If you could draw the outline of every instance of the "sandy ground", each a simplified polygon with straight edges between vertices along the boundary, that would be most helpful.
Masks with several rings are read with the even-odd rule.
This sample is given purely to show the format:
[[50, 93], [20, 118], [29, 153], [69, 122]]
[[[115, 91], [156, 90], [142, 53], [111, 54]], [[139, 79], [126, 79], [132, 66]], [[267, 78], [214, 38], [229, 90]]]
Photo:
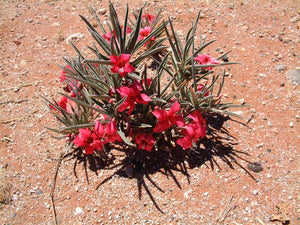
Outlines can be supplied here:
[[[96, 188], [101, 182], [114, 173], [114, 170], [99, 170], [97, 174], [89, 171], [89, 184], [87, 183], [82, 163], [77, 166], [77, 179], [73, 172], [74, 160], [70, 159], [63, 160], [59, 171], [55, 192], [55, 202], [59, 224], [285, 224], [300, 224], [299, 205], [299, 122], [300, 118], [299, 103], [299, 48], [300, 4], [299, 0], [285, 1], [276, 0], [204, 1], [149, 1], [146, 11], [153, 14], [162, 7], [164, 18], [171, 17], [178, 33], [182, 38], [200, 10], [202, 16], [198, 27], [208, 40], [218, 40], [205, 51], [212, 55], [217, 56], [232, 49], [229, 59], [243, 64], [227, 67], [229, 74], [226, 81], [223, 94], [228, 99], [243, 100], [252, 107], [237, 110], [248, 122], [248, 127], [231, 121], [223, 124], [236, 139], [236, 143], [228, 154], [213, 154], [199, 160], [196, 165], [188, 165], [188, 176], [178, 171], [173, 170], [173, 176], [166, 176], [161, 173], [148, 174], [150, 179], [145, 178], [145, 184], [141, 189], [141, 201], [139, 197], [139, 180], [115, 175], [97, 189]], [[73, 49], [66, 41], [69, 36], [81, 32], [83, 37], [76, 39], [76, 44], [83, 53], [88, 54], [86, 46], [91, 44], [92, 40], [78, 14], [94, 20], [87, 7], [92, 6], [99, 12], [106, 14], [99, 16], [103, 20], [107, 18], [107, 1], [24, 1], [1, 1], [0, 2], [0, 47], [1, 51], [0, 76], [0, 134], [1, 196], [0, 224], [55, 224], [49, 195], [56, 164], [64, 143], [53, 139], [43, 125], [55, 126], [56, 122], [50, 114], [40, 96], [55, 97], [60, 89], [58, 77], [63, 56], [75, 56]], [[259, 162], [264, 170], [256, 173], [251, 171], [252, 178], [246, 171], [250, 162]], [[121, 1], [113, 1], [120, 15], [124, 15], [125, 3]], [[140, 8], [146, 2], [129, 0], [130, 8]], [[157, 205], [150, 199], [150, 192]]]

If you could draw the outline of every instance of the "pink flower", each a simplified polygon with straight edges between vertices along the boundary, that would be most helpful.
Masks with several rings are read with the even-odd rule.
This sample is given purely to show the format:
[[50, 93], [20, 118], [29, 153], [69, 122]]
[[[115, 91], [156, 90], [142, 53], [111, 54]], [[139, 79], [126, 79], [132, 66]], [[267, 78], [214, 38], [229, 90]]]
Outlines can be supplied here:
[[[58, 103], [57, 102], [57, 106], [61, 107], [63, 109], [69, 113], [73, 114], [72, 106], [75, 110], [76, 107], [76, 104], [72, 101], [67, 98], [66, 96], [62, 96]], [[54, 106], [50, 104], [50, 108], [55, 111], [60, 112], [59, 110], [54, 107]]]
[[76, 146], [80, 147], [84, 147], [85, 150], [85, 154], [91, 154], [93, 153], [95, 149], [100, 150], [101, 150], [103, 145], [96, 134], [91, 132], [90, 129], [86, 128], [84, 129], [79, 129], [79, 133], [75, 138], [73, 142]]
[[137, 102], [138, 103], [147, 105], [148, 103], [151, 99], [150, 97], [143, 93], [141, 93], [142, 89], [142, 87], [138, 81], [136, 79], [133, 84], [126, 86], [121, 86], [120, 88], [116, 89], [118, 91], [122, 98], [126, 96], [126, 100], [118, 107], [118, 111], [121, 112], [129, 108], [128, 115], [131, 115], [132, 112]]
[[[102, 35], [103, 38], [109, 42], [111, 41], [112, 33], [110, 32], [107, 33]], [[115, 34], [114, 35], [115, 37]]]
[[[61, 83], [65, 81], [67, 79], [66, 74], [68, 73], [64, 70], [62, 70], [59, 76], [59, 79]], [[68, 65], [67, 65], [63, 68], [66, 68], [73, 71], [72, 67]]]
[[[138, 37], [138, 41], [143, 40], [145, 38], [151, 33], [152, 29], [150, 26], [145, 26], [147, 27], [142, 28], [139, 33], [141, 35]], [[155, 39], [155, 37], [154, 36], [149, 40], [154, 41]]]
[[[210, 64], [210, 65], [214, 64], [216, 65], [220, 63], [216, 60], [218, 59], [213, 58], [209, 55], [204, 55], [206, 54], [199, 55], [198, 53], [197, 57], [194, 58], [194, 60], [198, 62], [198, 63], [203, 65]], [[212, 70], [212, 67], [203, 67], [203, 69]]]
[[[199, 84], [198, 89], [196, 90], [201, 91], [204, 89], [204, 85], [203, 84]], [[203, 96], [205, 97], [209, 95], [209, 91], [207, 91]]]
[[170, 107], [169, 111], [167, 111], [164, 109], [156, 109], [152, 112], [154, 116], [158, 119], [158, 121], [153, 129], [154, 132], [160, 133], [170, 128], [171, 126], [176, 125], [179, 127], [185, 126], [184, 125], [184, 118], [180, 115], [176, 115], [180, 110], [180, 105], [176, 99], [176, 102]]
[[117, 132], [117, 124], [115, 120], [113, 120], [106, 124], [102, 124], [100, 121], [96, 121], [94, 131], [99, 138], [101, 138], [103, 144], [115, 142], [117, 141], [120, 142], [123, 140]]
[[[184, 150], [191, 148], [193, 143], [191, 138], [188, 136], [184, 136], [184, 137], [177, 140], [176, 143], [181, 146]], [[181, 133], [184, 135], [184, 132]]]
[[199, 111], [195, 111], [188, 115], [188, 117], [193, 120], [183, 128], [186, 128], [182, 130], [182, 132], [183, 138], [178, 139], [176, 142], [177, 144], [181, 146], [184, 150], [192, 147], [193, 142], [195, 143], [197, 142], [199, 138], [204, 138], [206, 134], [206, 121], [202, 116], [202, 115]]
[[[62, 84], [64, 82], [68, 84], [66, 85], [68, 86], [64, 87], [64, 91], [71, 94], [69, 95], [72, 97], [76, 97], [76, 95], [73, 89], [82, 89], [82, 85], [79, 81], [75, 81], [71, 79], [70, 80], [67, 76], [66, 77], [67, 73], [64, 69], [60, 74], [59, 79]], [[65, 68], [70, 69], [68, 70], [74, 71], [72, 67], [68, 65], [66, 65]]]
[[[107, 33], [102, 35], [103, 38], [109, 42], [110, 42], [112, 37], [112, 33], [110, 32]], [[126, 33], [128, 34], [132, 32], [132, 29], [129, 27], [126, 28]], [[116, 37], [116, 34], [114, 30], [113, 33], [114, 37]], [[122, 27], [121, 25], [121, 29], [123, 29], [123, 25]], [[122, 31], [122, 36], [123, 34], [123, 30]]]
[[155, 140], [152, 136], [151, 134], [147, 133], [141, 133], [137, 135], [135, 139], [136, 144], [138, 145], [138, 149], [141, 149], [151, 152], [152, 149], [154, 145], [155, 141]]
[[155, 18], [156, 17], [148, 13], [145, 13], [145, 15], [143, 15], [143, 19], [146, 19], [150, 22], [148, 23], [152, 23], [154, 20]]
[[119, 73], [120, 76], [123, 77], [129, 73], [133, 72], [135, 69], [136, 68], [129, 64], [130, 54], [121, 54], [121, 56], [120, 57], [113, 55], [110, 56], [111, 64], [112, 62], [113, 66], [111, 69], [112, 72], [115, 73]]

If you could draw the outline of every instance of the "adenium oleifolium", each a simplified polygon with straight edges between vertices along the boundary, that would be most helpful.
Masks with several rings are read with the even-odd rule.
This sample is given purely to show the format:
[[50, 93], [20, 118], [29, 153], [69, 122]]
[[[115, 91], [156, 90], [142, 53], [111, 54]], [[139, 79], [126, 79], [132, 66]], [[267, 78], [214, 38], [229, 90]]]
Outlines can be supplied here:
[[[210, 111], [210, 109], [219, 107], [222, 95], [214, 96], [213, 87], [217, 78], [209, 79], [209, 75], [213, 72], [213, 68], [221, 65], [217, 59], [198, 51], [194, 54], [190, 49], [194, 45], [189, 44], [183, 48], [179, 41], [173, 32], [173, 38], [167, 30], [167, 21], [158, 25], [160, 15], [154, 15], [147, 13], [142, 14], [142, 8], [139, 16], [135, 15], [137, 23], [129, 25], [125, 23], [120, 25], [114, 13], [110, 16], [111, 23], [110, 31], [105, 31], [102, 24], [102, 34], [95, 35], [96, 31], [88, 22], [92, 35], [104, 51], [100, 51], [96, 48], [90, 48], [98, 56], [97, 60], [86, 63], [82, 55], [79, 55], [80, 60], [65, 60], [69, 63], [64, 67], [59, 77], [60, 82], [65, 85], [63, 97], [57, 102], [49, 102], [50, 110], [65, 126], [61, 133], [65, 134], [68, 142], [71, 142], [86, 155], [92, 154], [96, 151], [102, 151], [106, 144], [128, 145], [139, 150], [144, 150], [148, 152], [160, 150], [160, 140], [166, 140], [184, 150], [191, 148], [206, 136], [207, 128], [205, 113]], [[157, 64], [156, 68], [157, 72], [153, 72], [147, 75], [149, 69], [147, 60]], [[163, 74], [169, 74], [169, 83], [162, 88]], [[167, 52], [166, 39], [173, 49], [171, 54]], [[194, 41], [194, 35], [187, 37], [187, 42]], [[167, 61], [173, 66], [166, 66]], [[115, 10], [111, 4], [110, 11]], [[111, 31], [111, 27], [118, 29]], [[124, 35], [124, 27], [126, 27], [126, 31]]]

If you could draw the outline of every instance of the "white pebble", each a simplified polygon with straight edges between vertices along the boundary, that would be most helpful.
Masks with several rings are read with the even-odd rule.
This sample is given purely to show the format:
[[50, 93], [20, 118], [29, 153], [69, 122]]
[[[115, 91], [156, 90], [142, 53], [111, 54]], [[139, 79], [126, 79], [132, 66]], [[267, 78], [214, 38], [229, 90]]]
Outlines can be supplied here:
[[289, 125], [289, 127], [292, 127], [290, 128], [294, 127], [294, 123], [292, 122], [290, 122]]
[[80, 207], [76, 207], [74, 214], [77, 215], [83, 213], [83, 209]]
[[259, 194], [258, 193], [258, 190], [254, 190], [251, 192], [255, 195]]

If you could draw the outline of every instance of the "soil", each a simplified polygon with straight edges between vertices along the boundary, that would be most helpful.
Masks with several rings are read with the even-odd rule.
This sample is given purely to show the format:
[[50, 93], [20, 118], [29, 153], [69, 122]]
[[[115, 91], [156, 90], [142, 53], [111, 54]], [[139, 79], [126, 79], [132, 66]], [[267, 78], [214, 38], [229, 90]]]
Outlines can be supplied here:
[[[183, 38], [188, 28], [195, 19], [199, 10], [201, 17], [198, 27], [207, 40], [217, 40], [204, 51], [216, 57], [227, 51], [232, 50], [229, 56], [229, 61], [240, 61], [241, 65], [233, 65], [226, 68], [228, 74], [223, 92], [225, 100], [243, 101], [251, 107], [232, 109], [244, 117], [243, 124], [228, 120], [223, 125], [235, 139], [236, 145], [231, 145], [229, 154], [211, 154], [199, 159], [198, 163], [188, 166], [184, 174], [181, 169], [175, 170], [168, 176], [161, 172], [149, 174], [142, 183], [139, 179], [114, 174], [114, 170], [99, 170], [95, 173], [88, 170], [88, 183], [86, 179], [83, 163], [76, 166], [77, 177], [73, 173], [74, 159], [69, 158], [62, 161], [59, 169], [54, 195], [58, 224], [300, 224], [299, 165], [299, 130], [300, 110], [299, 106], [300, 2], [296, 0], [285, 1], [277, 0], [247, 0], [167, 1], [155, 0], [148, 3], [146, 11], [153, 14], [161, 8], [165, 19], [171, 16], [179, 36]], [[89, 54], [86, 45], [92, 45], [92, 40], [79, 14], [94, 20], [88, 6], [93, 6], [97, 11], [104, 14], [99, 17], [103, 20], [107, 18], [108, 1], [53, 1], [49, 0], [37, 1], [4, 1], [0, 2], [0, 44], [1, 54], [0, 75], [1, 79], [0, 100], [0, 137], [1, 193], [0, 224], [54, 224], [50, 195], [56, 163], [64, 146], [64, 140], [59, 141], [51, 137], [52, 133], [42, 126], [55, 126], [57, 122], [50, 114], [40, 95], [48, 98], [57, 97], [61, 87], [58, 78], [60, 71], [59, 65], [64, 65], [63, 56], [76, 56], [75, 50], [65, 41], [71, 34], [82, 33], [73, 40], [84, 54]], [[113, 2], [120, 15], [124, 16], [125, 2], [113, 0]], [[130, 8], [140, 8], [146, 1], [128, 1]], [[102, 180], [106, 181], [97, 189]]]

